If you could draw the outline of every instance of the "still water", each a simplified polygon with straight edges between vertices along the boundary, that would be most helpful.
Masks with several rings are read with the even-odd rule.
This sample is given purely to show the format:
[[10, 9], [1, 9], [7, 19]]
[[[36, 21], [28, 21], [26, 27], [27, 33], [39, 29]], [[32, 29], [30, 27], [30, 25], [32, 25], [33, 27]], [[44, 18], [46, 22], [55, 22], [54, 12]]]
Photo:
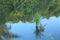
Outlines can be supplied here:
[[60, 16], [58, 17], [53, 16], [48, 19], [45, 18], [41, 20], [41, 24], [43, 25], [44, 29], [44, 31], [37, 31], [39, 32], [35, 31], [39, 29], [36, 29], [36, 23], [34, 21], [33, 23], [27, 22], [23, 23], [25, 22], [20, 21], [16, 23], [12, 23], [8, 22], [6, 23], [9, 28], [9, 25], [11, 25], [11, 29], [9, 30], [10, 32], [18, 35], [20, 37], [16, 38], [12, 38], [9, 40], [60, 40]]
[[60, 40], [60, 0], [0, 0], [0, 40]]

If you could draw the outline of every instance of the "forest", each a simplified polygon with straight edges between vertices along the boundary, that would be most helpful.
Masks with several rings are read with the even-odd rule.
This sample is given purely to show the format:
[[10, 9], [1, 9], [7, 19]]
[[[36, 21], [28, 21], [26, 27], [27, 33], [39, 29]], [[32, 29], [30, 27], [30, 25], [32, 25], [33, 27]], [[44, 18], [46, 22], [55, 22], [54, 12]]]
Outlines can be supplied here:
[[31, 22], [33, 19], [34, 15], [38, 12], [38, 14], [42, 16], [47, 18], [48, 19], [50, 18], [48, 17], [54, 16], [58, 17], [60, 14], [60, 0], [0, 0], [0, 17], [1, 21], [0, 19], [0, 24], [4, 24], [6, 22], [10, 21], [15, 22], [19, 22], [17, 21], [22, 20], [24, 23], [26, 21]]

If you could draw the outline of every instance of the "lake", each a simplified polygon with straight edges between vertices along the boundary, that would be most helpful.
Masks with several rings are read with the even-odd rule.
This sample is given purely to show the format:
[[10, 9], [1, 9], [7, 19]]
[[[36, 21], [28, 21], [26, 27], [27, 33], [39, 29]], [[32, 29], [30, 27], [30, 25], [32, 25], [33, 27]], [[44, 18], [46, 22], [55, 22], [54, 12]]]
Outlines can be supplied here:
[[[60, 40], [60, 16], [58, 17], [53, 16], [48, 19], [45, 18], [41, 20], [41, 24], [43, 25], [44, 29], [44, 31], [38, 31], [36, 34], [36, 23], [34, 21], [33, 23], [27, 22], [23, 23], [25, 22], [20, 21], [16, 23], [9, 23], [8, 21], [7, 26], [11, 25], [11, 29], [9, 31], [13, 33], [19, 35], [17, 36], [21, 36], [17, 38], [11, 38], [11, 40]], [[45, 26], [44, 27], [44, 25], [45, 25]]]
[[0, 0], [0, 40], [60, 40], [60, 0]]

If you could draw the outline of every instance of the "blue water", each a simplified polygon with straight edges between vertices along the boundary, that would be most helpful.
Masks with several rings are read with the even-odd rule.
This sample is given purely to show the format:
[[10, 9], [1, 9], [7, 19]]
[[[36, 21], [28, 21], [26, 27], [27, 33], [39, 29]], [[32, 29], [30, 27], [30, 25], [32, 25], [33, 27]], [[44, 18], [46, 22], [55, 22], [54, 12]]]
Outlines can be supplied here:
[[[60, 16], [59, 17], [55, 17], [55, 16], [51, 17], [49, 19], [44, 18], [44, 19], [41, 20], [41, 24], [44, 26], [44, 32], [41, 32], [39, 35], [36, 35], [35, 31], [36, 31], [36, 25], [35, 25], [35, 22], [31, 23], [30, 22], [25, 22], [24, 24], [22, 21], [20, 21], [16, 23], [9, 23], [8, 21], [7, 25], [11, 24], [11, 26], [12, 28], [11, 28], [10, 32], [14, 33], [15, 34], [19, 35], [20, 37], [17, 38], [13, 38], [11, 40], [60, 40]], [[45, 26], [44, 25], [45, 25]]]

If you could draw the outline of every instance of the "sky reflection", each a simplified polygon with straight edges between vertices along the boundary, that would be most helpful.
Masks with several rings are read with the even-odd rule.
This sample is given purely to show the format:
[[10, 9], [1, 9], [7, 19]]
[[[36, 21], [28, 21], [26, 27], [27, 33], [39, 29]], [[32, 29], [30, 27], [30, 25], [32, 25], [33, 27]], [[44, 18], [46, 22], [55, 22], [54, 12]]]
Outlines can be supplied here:
[[[20, 21], [17, 23], [15, 23], [11, 24], [11, 28], [12, 27], [10, 31], [10, 32], [20, 35], [18, 36], [22, 36], [21, 37], [17, 39], [12, 39], [15, 40], [21, 40], [19, 39], [24, 40], [58, 40], [56, 39], [60, 40], [59, 36], [60, 38], [60, 30], [59, 32], [60, 28], [60, 15], [58, 18], [54, 16], [52, 17], [51, 17], [48, 19], [45, 18], [41, 20], [41, 22], [45, 29], [44, 32], [41, 32], [43, 33], [36, 38], [35, 32], [36, 28], [35, 21], [34, 23], [30, 23], [28, 22], [24, 23]], [[7, 23], [8, 26], [10, 23]], [[44, 25], [45, 25], [45, 26], [44, 27]]]

